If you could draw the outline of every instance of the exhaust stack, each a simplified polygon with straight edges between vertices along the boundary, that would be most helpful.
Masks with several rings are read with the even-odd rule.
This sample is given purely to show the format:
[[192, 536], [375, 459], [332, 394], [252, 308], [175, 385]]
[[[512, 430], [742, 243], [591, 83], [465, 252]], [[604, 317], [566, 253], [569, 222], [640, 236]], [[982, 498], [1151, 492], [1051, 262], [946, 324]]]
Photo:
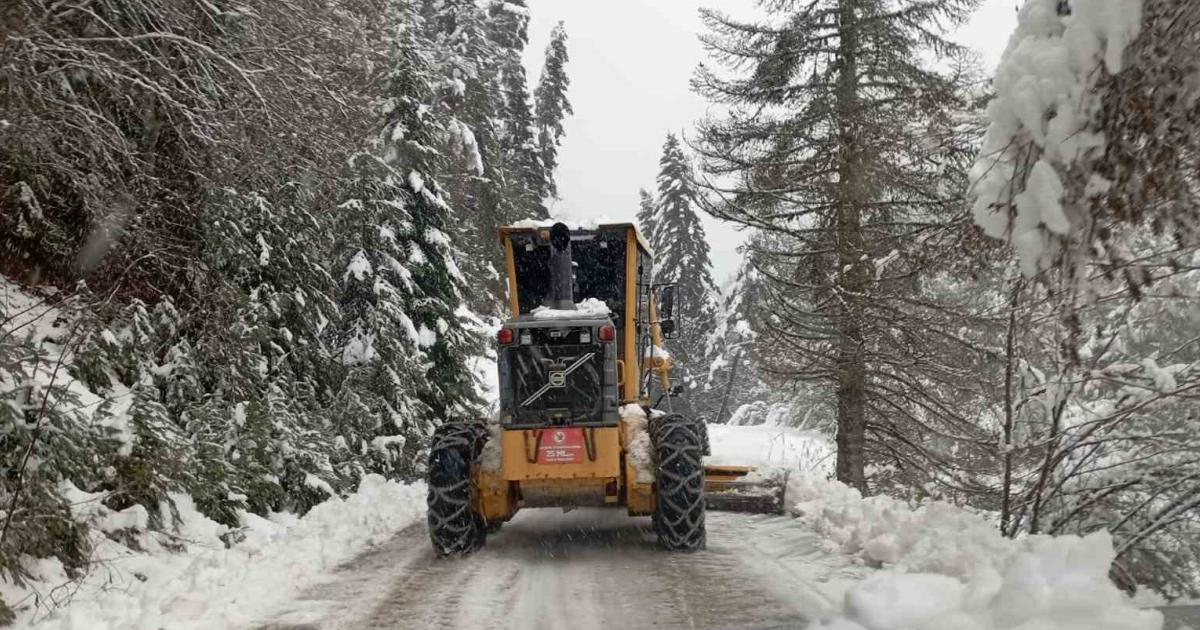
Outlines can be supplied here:
[[550, 229], [550, 255], [549, 259], [550, 277], [550, 284], [547, 296], [547, 307], [558, 310], [575, 310], [573, 279], [573, 268], [570, 233], [568, 227], [560, 222], [553, 225]]

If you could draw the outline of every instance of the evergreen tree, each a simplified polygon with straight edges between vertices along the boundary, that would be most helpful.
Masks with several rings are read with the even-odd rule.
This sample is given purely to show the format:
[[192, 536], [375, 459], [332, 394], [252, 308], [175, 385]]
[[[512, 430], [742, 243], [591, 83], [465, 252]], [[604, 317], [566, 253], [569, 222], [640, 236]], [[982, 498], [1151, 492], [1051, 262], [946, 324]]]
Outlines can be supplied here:
[[[885, 297], [911, 289], [918, 270], [930, 264], [938, 233], [931, 230], [955, 211], [962, 178], [954, 163], [951, 113], [959, 105], [952, 80], [926, 67], [928, 56], [957, 52], [958, 48], [938, 33], [939, 27], [963, 18], [975, 1], [785, 0], [765, 4], [767, 20], [743, 22], [707, 9], [701, 15], [709, 31], [702, 39], [714, 58], [737, 75], [729, 79], [702, 65], [692, 84], [700, 94], [730, 107], [728, 117], [705, 120], [700, 129], [700, 152], [707, 172], [732, 183], [732, 190], [709, 209], [717, 216], [786, 237], [771, 269], [780, 320], [775, 339], [792, 347], [803, 366], [796, 366], [797, 377], [824, 380], [834, 388], [838, 403], [837, 478], [866, 492], [867, 417], [897, 404], [896, 381], [911, 400], [926, 399], [925, 408], [932, 393], [908, 373], [889, 374], [883, 381], [868, 378], [908, 352], [923, 354], [931, 347], [913, 338], [928, 333], [928, 325]], [[894, 427], [883, 428], [891, 415], [880, 417], [877, 453], [912, 449], [905, 439], [897, 448]], [[962, 417], [939, 416], [939, 421], [958, 422]]]
[[[434, 147], [445, 130], [446, 119], [428, 108], [433, 70], [419, 49], [412, 14], [402, 10], [397, 16], [395, 41], [385, 82], [384, 117], [375, 147], [381, 158], [368, 154], [359, 155], [341, 207], [340, 290], [344, 321], [338, 338], [342, 361], [348, 368], [333, 421], [349, 451], [366, 457], [351, 467], [411, 477], [419, 471], [415, 456], [435, 426], [453, 416], [467, 414], [476, 403], [473, 378], [465, 359], [478, 349], [479, 339], [465, 327], [462, 308], [465, 279], [458, 267], [458, 254], [447, 232], [452, 211], [433, 175], [445, 163]], [[364, 446], [404, 445], [403, 457], [386, 450], [381, 457]]]
[[548, 186], [537, 135], [538, 131], [531, 106], [526, 74], [521, 57], [528, 42], [529, 13], [524, 0], [492, 0], [488, 6], [489, 36], [497, 47], [497, 78], [502, 99], [498, 112], [502, 122], [499, 131], [499, 168], [493, 173], [505, 204], [511, 207], [505, 218], [512, 220], [531, 217], [546, 218], [549, 214], [542, 201], [547, 196]]
[[0, 320], [0, 469], [0, 497], [4, 514], [0, 516], [0, 577], [21, 585], [30, 574], [24, 562], [29, 558], [57, 557], [70, 571], [86, 565], [90, 549], [86, 529], [72, 518], [70, 500], [61, 494], [61, 484], [69, 481], [86, 490], [92, 490], [120, 444], [102, 425], [92, 423], [80, 413], [81, 399], [66, 386], [66, 368], [51, 382], [44, 375], [53, 371], [63, 347], [77, 343], [69, 337], [47, 342], [37, 338], [33, 332], [15, 324], [13, 316]]
[[451, 236], [463, 251], [463, 272], [471, 286], [479, 289], [467, 296], [473, 310], [483, 313], [498, 312], [505, 286], [497, 270], [503, 266], [495, 239], [495, 228], [506, 221], [499, 213], [498, 195], [493, 193], [493, 171], [501, 164], [496, 155], [498, 107], [502, 102], [496, 79], [496, 45], [486, 36], [483, 12], [474, 0], [425, 0], [423, 7], [423, 37], [429, 50], [435, 111], [446, 118], [444, 139], [439, 146], [446, 159], [435, 176], [444, 184], [444, 192], [453, 211]]
[[[206, 239], [205, 259], [237, 305], [231, 321], [214, 323], [226, 328], [221, 336], [205, 336], [197, 347], [210, 371], [206, 377], [212, 390], [228, 402], [198, 400], [196, 413], [210, 424], [197, 424], [195, 435], [208, 440], [226, 439], [226, 456], [232, 463], [235, 494], [244, 495], [251, 508], [307, 510], [329, 493], [314, 491], [316, 485], [342, 490], [348, 481], [337, 478], [329, 463], [332, 437], [321, 416], [337, 389], [340, 369], [324, 335], [342, 317], [333, 296], [337, 288], [324, 264], [328, 248], [326, 236], [311, 208], [314, 199], [303, 189], [289, 185], [288, 190], [270, 195], [281, 202], [273, 205], [265, 195], [227, 190], [215, 192]], [[231, 407], [245, 404], [245, 412], [233, 415]], [[258, 477], [245, 473], [250, 469], [262, 472]]]
[[644, 236], [650, 243], [654, 244], [655, 222], [655, 204], [653, 196], [644, 189], [639, 189], [639, 206], [636, 217], [639, 228]]
[[570, 82], [565, 69], [568, 57], [564, 24], [560, 21], [551, 32], [551, 42], [547, 45], [542, 73], [534, 93], [539, 143], [542, 163], [545, 170], [546, 193], [550, 197], [557, 197], [557, 189], [554, 178], [554, 172], [558, 163], [557, 154], [564, 132], [562, 123], [565, 117], [573, 113], [571, 105], [567, 98], [567, 89]]
[[656, 283], [676, 283], [678, 300], [675, 316], [680, 323], [679, 335], [666, 345], [685, 376], [684, 387], [695, 388], [699, 383], [697, 378], [704, 370], [698, 363], [705, 357], [706, 336], [713, 328], [715, 313], [713, 302], [716, 288], [712, 278], [708, 244], [704, 228], [697, 213], [698, 200], [692, 177], [691, 167], [677, 137], [673, 134], [668, 134], [660, 161], [660, 171], [657, 178], [658, 194], [652, 220]]

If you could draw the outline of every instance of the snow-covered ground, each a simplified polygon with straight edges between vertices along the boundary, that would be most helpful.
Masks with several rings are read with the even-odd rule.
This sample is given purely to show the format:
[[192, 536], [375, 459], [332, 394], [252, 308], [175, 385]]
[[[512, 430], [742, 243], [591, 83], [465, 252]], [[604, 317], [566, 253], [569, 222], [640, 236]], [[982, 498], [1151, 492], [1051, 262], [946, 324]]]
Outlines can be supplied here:
[[791, 474], [786, 500], [799, 528], [815, 535], [821, 550], [872, 571], [870, 577], [847, 587], [841, 598], [841, 610], [813, 626], [830, 630], [1159, 630], [1163, 622], [1157, 611], [1142, 611], [1109, 581], [1107, 573], [1114, 556], [1111, 539], [1105, 531], [1086, 536], [1033, 536], [1015, 540], [1004, 538], [986, 516], [936, 500], [916, 506], [887, 497], [862, 497], [856, 490], [827, 479], [833, 458], [830, 443], [819, 434], [784, 427], [709, 425], [713, 463], [780, 466], [807, 474]]
[[980, 515], [943, 502], [929, 502], [916, 508], [888, 497], [862, 498], [857, 491], [837, 482], [802, 478], [793, 480], [788, 491], [793, 513], [804, 526], [822, 536], [824, 549], [881, 570], [846, 591], [842, 616], [819, 628], [845, 630], [1158, 630], [1163, 625], [1160, 612], [1136, 609], [1134, 602], [1112, 584], [1107, 574], [1114, 555], [1111, 538], [1105, 531], [1085, 536], [1029, 536], [1014, 541], [1000, 536], [993, 522]]
[[789, 469], [793, 473], [803, 473], [823, 476], [832, 472], [833, 458], [833, 449], [827, 438], [817, 432], [797, 429], [789, 427], [761, 425], [753, 426], [736, 426], [712, 424], [708, 428], [712, 455], [705, 459], [706, 463], [718, 465], [738, 465], [769, 466]]
[[424, 515], [424, 485], [400, 485], [377, 476], [367, 476], [356, 493], [345, 499], [331, 498], [299, 518], [286, 512], [266, 518], [244, 513], [237, 543], [227, 548], [221, 537], [231, 532], [197, 512], [189, 496], [173, 496], [181, 521], [178, 531], [168, 534], [145, 532], [147, 514], [140, 505], [114, 514], [100, 505], [100, 497], [69, 488], [77, 514], [96, 524], [92, 567], [81, 581], [71, 581], [56, 560], [39, 560], [34, 571], [39, 579], [23, 589], [0, 581], [0, 596], [18, 611], [17, 626], [45, 630], [128, 630], [246, 628], [271, 616], [304, 591], [328, 580], [333, 569], [372, 546], [386, 541]]

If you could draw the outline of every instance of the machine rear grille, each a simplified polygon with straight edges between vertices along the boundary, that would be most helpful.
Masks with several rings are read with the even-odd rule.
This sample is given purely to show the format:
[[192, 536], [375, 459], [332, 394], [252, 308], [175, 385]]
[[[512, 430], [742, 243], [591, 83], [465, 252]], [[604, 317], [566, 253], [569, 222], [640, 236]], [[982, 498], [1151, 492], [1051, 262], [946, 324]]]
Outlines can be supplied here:
[[597, 344], [565, 343], [561, 344], [535, 343], [530, 345], [511, 346], [505, 350], [512, 374], [514, 413], [521, 423], [556, 424], [569, 424], [579, 422], [599, 422], [603, 412], [604, 358], [603, 347]]

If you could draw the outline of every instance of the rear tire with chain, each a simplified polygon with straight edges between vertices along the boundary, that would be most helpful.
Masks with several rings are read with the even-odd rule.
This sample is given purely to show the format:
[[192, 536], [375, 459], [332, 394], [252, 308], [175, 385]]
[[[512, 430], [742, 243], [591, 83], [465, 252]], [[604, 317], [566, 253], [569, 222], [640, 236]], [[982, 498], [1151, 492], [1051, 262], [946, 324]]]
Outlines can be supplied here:
[[427, 472], [427, 514], [429, 534], [436, 553], [440, 556], [469, 553], [483, 546], [487, 535], [484, 520], [473, 508], [474, 489], [471, 472], [486, 438], [486, 431], [480, 424], [472, 422], [450, 422], [437, 428], [432, 439]]
[[704, 486], [702, 457], [703, 447], [695, 422], [681, 415], [670, 415], [657, 419], [654, 425], [653, 438], [657, 461], [656, 490], [657, 498], [654, 517], [655, 530], [660, 544], [669, 551], [692, 551], [704, 548], [706, 544]]

